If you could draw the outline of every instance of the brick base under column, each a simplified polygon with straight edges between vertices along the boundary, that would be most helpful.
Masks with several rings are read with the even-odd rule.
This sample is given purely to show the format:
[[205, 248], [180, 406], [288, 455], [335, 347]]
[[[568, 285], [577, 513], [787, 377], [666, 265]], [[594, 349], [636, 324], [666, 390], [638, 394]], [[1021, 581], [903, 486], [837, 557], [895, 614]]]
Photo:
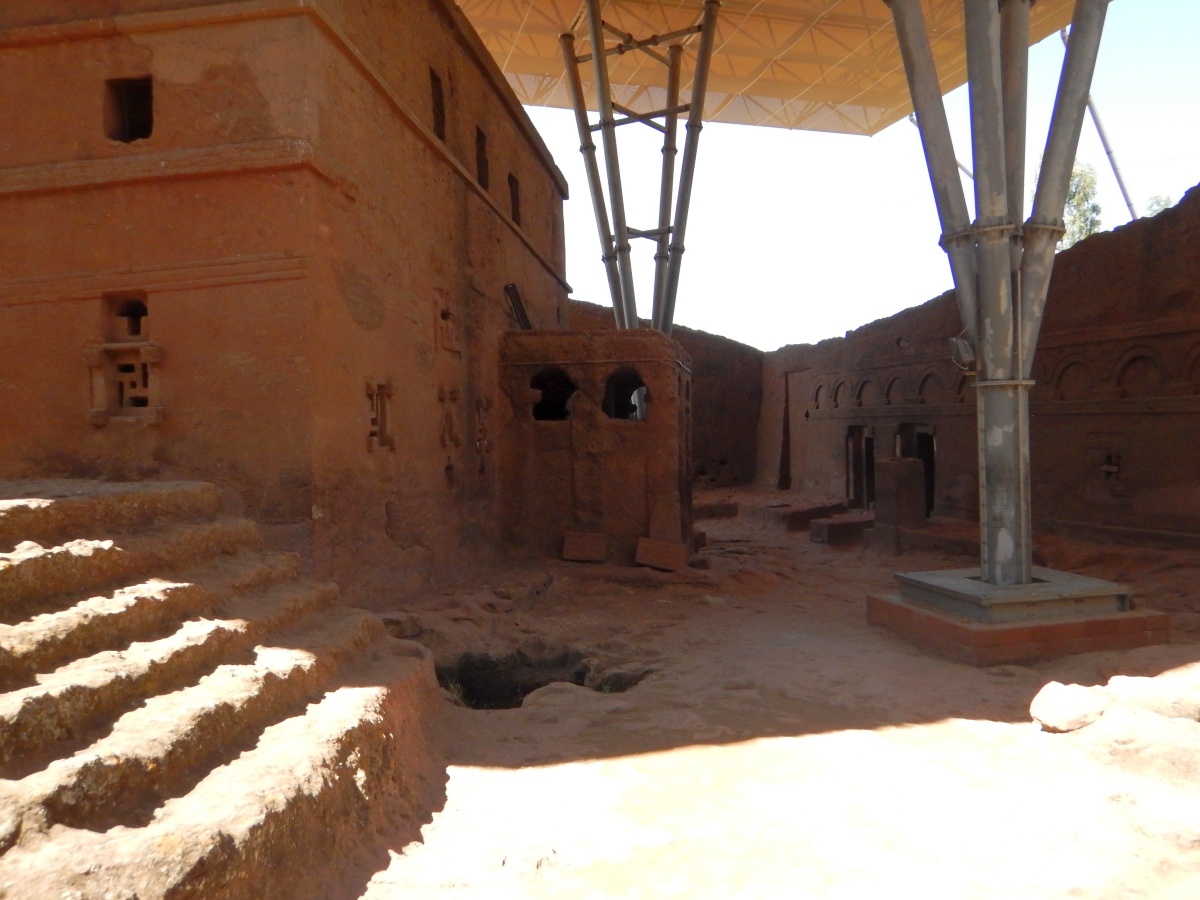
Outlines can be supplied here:
[[1170, 616], [1147, 608], [1102, 615], [997, 624], [976, 622], [909, 602], [895, 595], [869, 595], [868, 599], [867, 622], [882, 627], [920, 647], [946, 657], [977, 666], [1024, 662], [1102, 650], [1127, 649], [1169, 642]]

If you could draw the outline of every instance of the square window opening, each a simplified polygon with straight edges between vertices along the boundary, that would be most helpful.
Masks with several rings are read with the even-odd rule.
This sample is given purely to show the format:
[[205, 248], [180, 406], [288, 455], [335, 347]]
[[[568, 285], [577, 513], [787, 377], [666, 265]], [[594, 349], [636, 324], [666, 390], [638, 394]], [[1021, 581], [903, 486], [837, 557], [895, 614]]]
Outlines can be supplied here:
[[125, 143], [148, 138], [152, 135], [154, 122], [152, 78], [148, 77], [127, 79], [111, 79], [106, 82], [104, 113], [105, 132], [109, 139]]

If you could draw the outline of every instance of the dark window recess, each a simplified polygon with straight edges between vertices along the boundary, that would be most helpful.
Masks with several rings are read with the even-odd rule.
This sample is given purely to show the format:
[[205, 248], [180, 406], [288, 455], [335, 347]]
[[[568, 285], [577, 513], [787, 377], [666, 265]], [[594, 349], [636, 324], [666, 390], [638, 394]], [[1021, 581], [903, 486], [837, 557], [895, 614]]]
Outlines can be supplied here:
[[531, 379], [530, 388], [541, 391], [541, 400], [533, 406], [533, 419], [541, 421], [560, 421], [569, 419], [571, 415], [570, 400], [577, 390], [577, 386], [564, 369], [558, 368], [551, 368], [538, 373]]
[[485, 133], [477, 127], [475, 144], [476, 152], [476, 169], [477, 181], [482, 188], [487, 189], [490, 183], [487, 150], [487, 138]]
[[125, 336], [132, 337], [140, 337], [143, 332], [143, 321], [148, 315], [147, 305], [141, 300], [132, 299], [121, 302], [117, 309], [117, 317], [125, 321]]
[[444, 90], [442, 80], [435, 70], [431, 68], [429, 73], [430, 77], [432, 110], [433, 130], [436, 136], [443, 141], [446, 139], [446, 120]]
[[520, 183], [516, 176], [511, 173], [508, 176], [508, 181], [510, 200], [510, 208], [511, 218], [514, 223], [519, 225], [521, 223], [520, 202]]
[[384, 383], [367, 383], [366, 394], [370, 410], [370, 415], [367, 448], [369, 452], [378, 447], [394, 450], [395, 442], [389, 427], [390, 398], [393, 394], [390, 382]]
[[153, 89], [151, 77], [130, 79], [114, 79], [106, 81], [106, 91], [104, 115], [106, 136], [110, 139], [126, 143], [151, 137], [154, 122], [153, 107]]
[[642, 378], [635, 369], [626, 367], [618, 369], [610, 375], [606, 382], [602, 409], [608, 417], [616, 419], [645, 420], [647, 413], [648, 390]]

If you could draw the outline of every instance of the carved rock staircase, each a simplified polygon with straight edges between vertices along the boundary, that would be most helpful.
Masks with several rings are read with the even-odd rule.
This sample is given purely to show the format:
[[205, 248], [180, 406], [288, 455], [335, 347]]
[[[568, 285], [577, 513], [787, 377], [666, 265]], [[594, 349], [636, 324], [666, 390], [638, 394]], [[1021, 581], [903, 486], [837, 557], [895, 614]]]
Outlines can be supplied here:
[[432, 658], [422, 646], [390, 637], [378, 617], [337, 604], [337, 586], [304, 580], [296, 554], [267, 552], [253, 522], [223, 516], [216, 487], [201, 483], [110, 484], [66, 482], [0, 482], [0, 898], [337, 897], [346, 869], [362, 859], [375, 836], [412, 832], [441, 787], [423, 728], [437, 695]]

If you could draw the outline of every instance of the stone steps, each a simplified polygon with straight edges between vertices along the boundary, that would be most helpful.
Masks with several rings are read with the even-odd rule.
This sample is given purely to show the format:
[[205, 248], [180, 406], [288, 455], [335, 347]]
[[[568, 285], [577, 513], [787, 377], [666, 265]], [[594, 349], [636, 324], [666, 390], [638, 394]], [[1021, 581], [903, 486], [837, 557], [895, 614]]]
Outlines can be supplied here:
[[75, 481], [54, 482], [6, 482], [4, 497], [0, 498], [0, 552], [9, 552], [20, 542], [31, 541], [51, 546], [65, 537], [97, 539], [116, 532], [144, 529], [164, 520], [175, 521], [212, 518], [221, 510], [221, 498], [215, 485], [195, 482], [129, 484]]
[[220, 554], [231, 554], [239, 550], [261, 547], [261, 537], [253, 523], [243, 519], [219, 518], [210, 521], [173, 523], [148, 534], [137, 534], [101, 540], [77, 539], [49, 548], [30, 542], [20, 543], [14, 552], [0, 555], [0, 621], [11, 622], [32, 612], [48, 611], [62, 607], [55, 604], [82, 592], [124, 584], [155, 575], [161, 576], [205, 561]]
[[[323, 897], [339, 894], [338, 879], [352, 859], [379, 858], [378, 832], [425, 816], [442, 773], [424, 742], [424, 721], [439, 700], [432, 659], [424, 647], [390, 637], [377, 616], [337, 604], [337, 586], [303, 580], [297, 555], [265, 552], [252, 523], [219, 517], [211, 486], [101, 486], [96, 499], [59, 481], [52, 502], [42, 503], [29, 483], [0, 495], [0, 536], [13, 535], [13, 509], [30, 532], [60, 541], [49, 549], [15, 540], [16, 553], [0, 554], [0, 692], [0, 897]], [[63, 529], [87, 526], [89, 537], [73, 541]], [[49, 522], [37, 521], [38, 511], [54, 512]]]
[[187, 582], [152, 579], [105, 594], [88, 597], [60, 611], [38, 615], [12, 625], [0, 625], [0, 689], [11, 690], [33, 682], [35, 673], [46, 672], [69, 660], [97, 650], [122, 649], [133, 641], [162, 636], [170, 626], [179, 624], [187, 615], [207, 614], [231, 595], [298, 577], [302, 563], [297, 555], [289, 553], [243, 553], [209, 565], [191, 575]]
[[44, 828], [57, 824], [92, 830], [145, 824], [149, 814], [169, 797], [182, 796], [195, 785], [194, 775], [231, 760], [267, 726], [302, 711], [341, 666], [351, 663], [385, 633], [378, 618], [357, 610], [338, 608], [316, 614], [291, 631], [272, 636], [271, 646], [258, 646], [252, 664], [223, 664], [191, 686], [155, 697], [118, 719], [109, 733], [91, 746], [28, 777], [18, 790], [24, 801], [21, 816]]
[[383, 638], [377, 657], [350, 669], [321, 699], [302, 712], [264, 729], [254, 748], [210, 772], [186, 796], [166, 801], [143, 828], [117, 826], [102, 832], [56, 826], [50, 839], [16, 847], [0, 859], [0, 883], [10, 898], [75, 897], [202, 898], [323, 897], [335, 895], [333, 878], [339, 863], [354, 858], [374, 834], [401, 819], [422, 816], [428, 800], [430, 759], [420, 722], [436, 698], [431, 654], [417, 644]]
[[18, 777], [45, 762], [47, 756], [88, 740], [99, 722], [155, 694], [185, 686], [225, 661], [232, 661], [237, 653], [248, 653], [259, 639], [335, 598], [337, 589], [327, 585], [310, 585], [301, 589], [289, 584], [231, 601], [228, 618], [187, 620], [168, 636], [153, 641], [133, 642], [124, 650], [106, 650], [72, 662], [48, 674], [37, 676], [37, 683], [0, 696], [0, 777]]

